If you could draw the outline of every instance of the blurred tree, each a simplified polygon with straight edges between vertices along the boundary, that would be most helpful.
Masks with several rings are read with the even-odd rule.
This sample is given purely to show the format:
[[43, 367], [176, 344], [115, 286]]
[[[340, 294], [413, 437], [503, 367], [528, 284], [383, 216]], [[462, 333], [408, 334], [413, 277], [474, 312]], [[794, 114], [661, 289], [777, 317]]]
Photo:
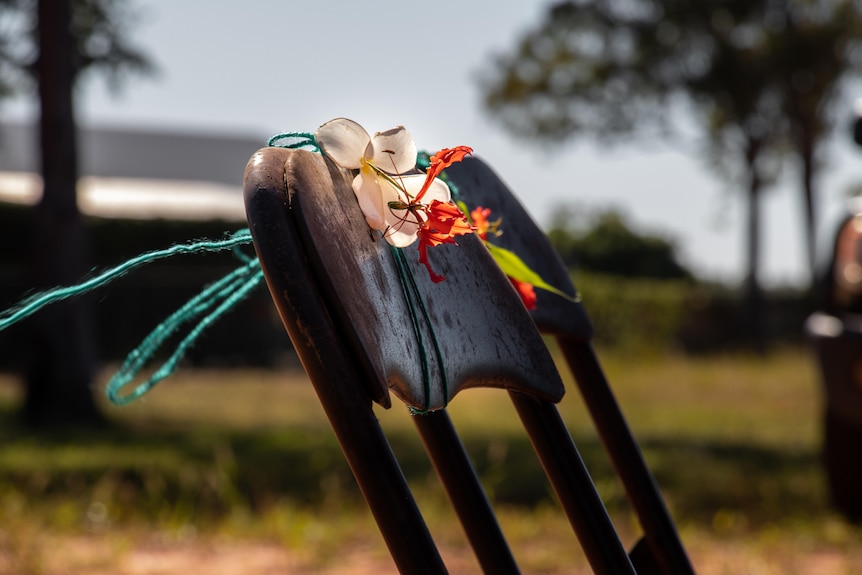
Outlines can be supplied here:
[[675, 279], [690, 279], [693, 275], [677, 261], [675, 244], [663, 237], [650, 234], [639, 234], [631, 230], [620, 213], [610, 210], [598, 213], [587, 226], [578, 225], [569, 208], [557, 209], [548, 231], [550, 240], [568, 267], [610, 275], [632, 278]]
[[[9, 95], [18, 90], [32, 90], [36, 85], [40, 103], [40, 151], [43, 194], [37, 207], [32, 243], [34, 286], [45, 288], [76, 283], [88, 269], [89, 253], [85, 229], [77, 205], [78, 158], [73, 97], [75, 85], [86, 72], [97, 71], [106, 72], [113, 88], [118, 85], [122, 74], [127, 70], [148, 71], [151, 65], [138, 50], [127, 44], [126, 34], [131, 21], [123, 3], [117, 0], [4, 0], [0, 4], [0, 19], [9, 26], [0, 31], [0, 95]], [[86, 302], [71, 300], [58, 304], [35, 317], [29, 328], [34, 352], [27, 376], [27, 389], [24, 412], [27, 422], [36, 425], [54, 425], [95, 423], [101, 420], [90, 386], [97, 365], [93, 330]]]
[[607, 142], [635, 134], [661, 137], [672, 132], [682, 117], [681, 106], [691, 106], [696, 126], [706, 135], [703, 152], [711, 166], [746, 191], [747, 203], [745, 291], [747, 330], [757, 342], [761, 328], [762, 291], [759, 280], [760, 193], [779, 176], [781, 157], [793, 148], [802, 159], [809, 260], [814, 256], [814, 190], [818, 147], [830, 130], [832, 107], [844, 81], [862, 72], [862, 18], [851, 0], [579, 0], [554, 4], [540, 27], [524, 35], [511, 55], [498, 57], [484, 85], [486, 106], [493, 116], [517, 136], [553, 143], [588, 134]]
[[[783, 110], [790, 129], [789, 142], [800, 162], [800, 179], [804, 210], [807, 253], [809, 268], [814, 273], [817, 249], [816, 176], [824, 162], [822, 149], [836, 122], [837, 105], [848, 81], [862, 75], [862, 4], [857, 0], [818, 2], [797, 1], [776, 3], [774, 14], [775, 23], [782, 33], [773, 35], [773, 64], [782, 95]], [[839, 117], [843, 119], [848, 110], [840, 110]]]

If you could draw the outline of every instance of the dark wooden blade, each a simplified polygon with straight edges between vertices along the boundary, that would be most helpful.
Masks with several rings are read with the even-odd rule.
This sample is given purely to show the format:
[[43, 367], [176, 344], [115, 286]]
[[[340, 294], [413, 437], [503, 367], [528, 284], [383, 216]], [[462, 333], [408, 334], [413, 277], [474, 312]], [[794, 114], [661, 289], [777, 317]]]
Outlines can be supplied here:
[[[403, 272], [399, 272], [397, 257], [386, 242], [372, 237], [350, 186], [351, 176], [321, 155], [299, 150], [264, 148], [254, 156], [248, 166], [274, 162], [283, 167], [284, 206], [309, 244], [306, 251], [340, 326], [370, 378], [374, 400], [386, 405], [386, 387], [412, 408], [421, 411], [441, 408], [461, 389], [477, 386], [508, 388], [551, 401], [559, 401], [565, 390], [543, 340], [520, 300], [477, 237], [470, 235], [459, 238], [458, 244], [431, 248], [428, 255], [435, 270], [447, 279], [435, 285], [419, 262], [416, 247], [405, 248]], [[492, 327], [498, 325], [507, 326], [503, 334]]]
[[[455, 186], [459, 199], [468, 205], [471, 210], [479, 206], [491, 209], [491, 220], [502, 216], [501, 235], [492, 242], [515, 253], [548, 283], [571, 296], [576, 296], [576, 291], [568, 271], [546, 236], [532, 219], [521, 204], [493, 170], [479, 158], [467, 158], [462, 162], [447, 168], [446, 173]], [[537, 288], [537, 308], [530, 313], [542, 332], [551, 333], [563, 333], [588, 341], [592, 336], [594, 330], [581, 302], [574, 302]]]
[[[561, 349], [570, 367], [608, 453], [618, 473], [645, 533], [645, 543], [639, 544], [632, 557], [639, 571], [654, 572], [647, 565], [660, 566], [655, 572], [670, 574], [692, 574], [693, 569], [655, 481], [630, 430], [589, 342], [592, 335], [592, 328], [583, 305], [537, 289], [538, 308], [530, 313], [543, 332], [556, 334]], [[492, 209], [492, 217], [502, 217], [503, 235], [494, 241], [516, 253], [549, 283], [569, 294], [575, 293], [568, 271], [544, 234], [533, 221], [512, 193], [494, 172], [478, 158], [468, 158], [463, 163], [452, 166], [445, 172], [455, 184], [460, 198], [472, 208], [480, 205]]]
[[283, 158], [270, 156], [257, 158], [246, 170], [245, 191], [246, 208], [255, 246], [272, 298], [325, 411], [348, 463], [366, 499], [400, 573], [424, 573], [436, 575], [447, 572], [445, 566], [374, 412], [369, 394], [364, 384], [367, 377], [358, 370], [354, 358], [333, 321], [311, 268], [287, 200]]

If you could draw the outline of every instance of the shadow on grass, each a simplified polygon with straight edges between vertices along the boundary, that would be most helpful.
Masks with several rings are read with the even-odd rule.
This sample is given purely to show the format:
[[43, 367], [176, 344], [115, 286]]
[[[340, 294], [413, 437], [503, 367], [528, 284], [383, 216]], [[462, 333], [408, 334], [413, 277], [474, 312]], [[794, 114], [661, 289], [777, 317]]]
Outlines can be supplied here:
[[819, 453], [811, 450], [786, 450], [753, 444], [689, 441], [678, 439], [663, 439], [644, 443], [643, 450], [660, 486], [670, 502], [679, 521], [709, 524], [721, 516], [743, 517], [748, 527], [757, 528], [767, 525], [812, 518], [828, 511], [828, 500]]
[[[678, 523], [714, 524], [717, 517], [735, 517], [750, 528], [819, 516], [828, 511], [828, 501], [819, 454], [809, 450], [789, 451], [751, 444], [687, 440], [682, 438], [663, 438], [642, 442], [641, 446], [648, 463]], [[485, 484], [496, 500], [521, 505], [532, 506], [553, 498], [527, 439], [507, 439], [503, 448], [493, 443], [465, 440]], [[601, 444], [595, 438], [575, 437], [576, 444], [607, 507], [612, 514], [629, 511], [629, 506], [622, 487]], [[505, 450], [504, 458], [498, 454]]]
[[[243, 432], [214, 429], [174, 429], [148, 425], [145, 430], [117, 424], [100, 431], [30, 433], [10, 424], [7, 412], [0, 416], [0, 500], [13, 496], [34, 508], [70, 501], [83, 510], [97, 501], [113, 510], [112, 520], [160, 520], [181, 515], [183, 520], [198, 523], [222, 518], [238, 508], [256, 513], [284, 500], [305, 507], [363, 503], [338, 445], [328, 428], [279, 428]], [[679, 523], [711, 524], [722, 514], [742, 518], [746, 528], [824, 513], [826, 502], [818, 453], [808, 451], [788, 452], [750, 444], [691, 441], [681, 438], [664, 438], [642, 442], [643, 451]], [[529, 508], [554, 499], [526, 437], [486, 437], [472, 435], [463, 439], [493, 500]], [[593, 438], [576, 438], [576, 442], [611, 513], [627, 512], [627, 503], [600, 444]], [[420, 443], [413, 434], [400, 434], [391, 440], [410, 484], [417, 487], [435, 489], [436, 481]]]

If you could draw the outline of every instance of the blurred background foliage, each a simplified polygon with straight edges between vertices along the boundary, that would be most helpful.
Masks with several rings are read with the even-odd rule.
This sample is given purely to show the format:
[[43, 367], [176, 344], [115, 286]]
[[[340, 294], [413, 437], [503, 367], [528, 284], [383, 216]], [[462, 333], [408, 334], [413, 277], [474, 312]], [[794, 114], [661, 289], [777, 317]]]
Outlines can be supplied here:
[[[611, 210], [583, 212], [571, 205], [561, 206], [546, 232], [569, 269], [595, 328], [597, 346], [633, 353], [718, 353], [746, 349], [745, 326], [739, 310], [740, 287], [700, 281], [680, 262], [675, 241], [661, 233], [636, 231], [622, 212]], [[93, 308], [100, 362], [118, 362], [160, 321], [198, 292], [202, 284], [218, 279], [235, 268], [238, 262], [231, 254], [209, 254], [146, 266], [91, 297], [99, 302]], [[220, 367], [296, 365], [296, 358], [265, 289], [260, 290], [208, 331], [188, 355], [190, 365]], [[127, 220], [86, 217], [86, 224], [92, 239], [94, 269], [105, 269], [144, 252], [195, 238], [221, 238], [227, 230], [223, 221], [175, 222], [164, 220]], [[772, 290], [765, 304], [765, 331], [770, 347], [804, 344], [803, 322], [810, 309], [809, 291], [788, 288]], [[0, 244], [0, 302], [10, 305], [30, 288], [27, 282], [28, 258], [14, 244]], [[20, 337], [22, 325], [0, 333], [0, 342], [8, 352], [0, 356], [0, 369], [21, 370], [32, 357], [26, 340]], [[26, 234], [34, 218], [32, 210], [18, 206], [0, 206], [0, 224], [10, 235]], [[234, 336], [239, 330], [246, 334], [241, 339]]]
[[[572, 272], [577, 287], [594, 325], [596, 345], [632, 353], [717, 353], [747, 349], [746, 322], [740, 311], [741, 291], [739, 287], [701, 281], [681, 263], [674, 239], [657, 232], [643, 232], [633, 229], [624, 214], [615, 210], [580, 211], [573, 205], [558, 208], [547, 230], [550, 240]], [[770, 291], [764, 305], [764, 336], [769, 346], [800, 345], [804, 338], [802, 326], [810, 308], [810, 294], [806, 289], [779, 288]]]
[[768, 320], [761, 278], [762, 194], [780, 179], [787, 163], [794, 164], [793, 178], [799, 182], [806, 262], [814, 284], [818, 212], [817, 176], [824, 165], [825, 147], [841, 114], [835, 109], [862, 74], [862, 14], [857, 0], [709, 0], [567, 0], [550, 5], [543, 20], [516, 40], [510, 49], [493, 57], [482, 84], [486, 111], [515, 137], [546, 145], [549, 150], [565, 141], [589, 137], [606, 144], [633, 141], [671, 143], [696, 154], [727, 183], [729, 191], [741, 193], [745, 203], [745, 271], [740, 318], [747, 324], [741, 333], [752, 347], [762, 349], [768, 344]]
[[610, 209], [579, 215], [573, 206], [562, 206], [557, 210], [546, 231], [553, 245], [569, 268], [589, 272], [629, 278], [643, 278], [676, 280], [693, 279], [692, 273], [679, 263], [675, 242], [659, 234], [639, 233], [631, 229], [623, 213]]

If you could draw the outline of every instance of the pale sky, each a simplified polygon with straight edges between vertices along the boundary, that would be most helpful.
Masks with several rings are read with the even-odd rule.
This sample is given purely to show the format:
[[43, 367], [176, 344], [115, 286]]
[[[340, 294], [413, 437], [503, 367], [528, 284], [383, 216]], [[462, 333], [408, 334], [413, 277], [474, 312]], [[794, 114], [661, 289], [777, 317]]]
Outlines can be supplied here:
[[[80, 122], [91, 125], [239, 133], [260, 137], [262, 147], [270, 135], [283, 131], [312, 131], [327, 120], [342, 116], [352, 118], [373, 132], [401, 124], [408, 128], [421, 150], [467, 144], [495, 168], [541, 225], [548, 222], [555, 207], [565, 203], [587, 211], [614, 205], [624, 211], [637, 230], [663, 233], [676, 241], [683, 262], [703, 277], [734, 284], [743, 274], [742, 195], [732, 194], [697, 158], [654, 141], [606, 150], [586, 141], [549, 152], [519, 140], [497, 127], [482, 110], [478, 80], [494, 55], [512, 46], [521, 32], [538, 23], [548, 2], [537, 0], [470, 0], [417, 3], [390, 0], [293, 2], [273, 0], [216, 1], [170, 0], [131, 0], [143, 18], [133, 38], [152, 58], [161, 72], [154, 78], [132, 78], [118, 98], [110, 95], [101, 81], [86, 81], [77, 101]], [[784, 284], [805, 278], [799, 193], [794, 180], [788, 179], [767, 194], [764, 209], [763, 279], [768, 285]], [[836, 137], [830, 173], [821, 179], [821, 237], [828, 238], [845, 205], [844, 198], [851, 185], [862, 182], [862, 151], [851, 147], [844, 124]], [[20, 99], [0, 107], [0, 116], [8, 119], [34, 118], [33, 100]], [[852, 107], [852, 97], [846, 103], [848, 116]]]

